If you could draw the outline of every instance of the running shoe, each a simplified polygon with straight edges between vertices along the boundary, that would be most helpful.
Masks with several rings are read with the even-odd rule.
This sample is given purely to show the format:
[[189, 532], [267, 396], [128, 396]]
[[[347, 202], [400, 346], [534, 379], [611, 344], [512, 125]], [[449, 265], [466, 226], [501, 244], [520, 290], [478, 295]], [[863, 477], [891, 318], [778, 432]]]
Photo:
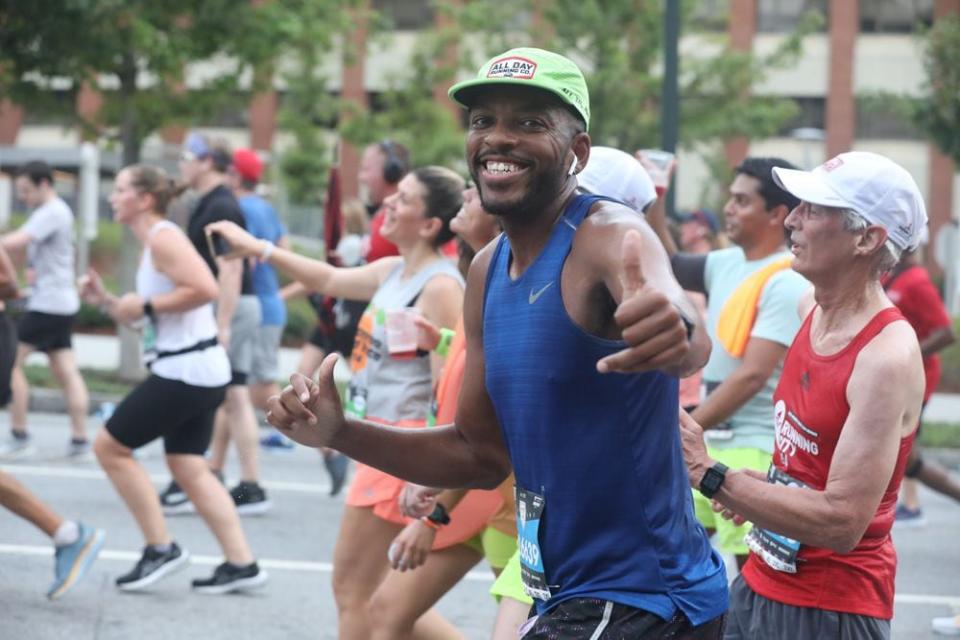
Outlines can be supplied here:
[[11, 430], [10, 434], [6, 440], [0, 444], [0, 460], [4, 460], [8, 461], [26, 458], [35, 454], [36, 450], [32, 442], [32, 437], [27, 433], [22, 433]]
[[241, 481], [238, 485], [233, 488], [230, 492], [231, 497], [236, 505], [237, 511], [240, 515], [260, 515], [265, 513], [272, 507], [272, 503], [268, 498], [264, 489], [256, 482]]
[[344, 454], [339, 452], [331, 452], [329, 455], [325, 455], [323, 460], [326, 470], [330, 477], [331, 483], [330, 496], [335, 496], [339, 494], [345, 482], [347, 474], [349, 462], [349, 458]]
[[89, 458], [92, 451], [90, 443], [88, 440], [83, 440], [71, 439], [67, 448], [66, 457], [70, 460], [77, 461], [81, 461]]
[[130, 572], [116, 579], [116, 586], [122, 591], [137, 591], [147, 588], [161, 579], [185, 567], [189, 558], [189, 553], [180, 547], [173, 541], [166, 552], [159, 551], [153, 546], [149, 545], [145, 547], [141, 558]]
[[160, 495], [160, 501], [164, 515], [174, 515], [194, 513], [194, 506], [181, 487], [177, 484], [175, 480], [171, 480], [168, 486]]
[[201, 594], [217, 595], [240, 591], [245, 591], [258, 589], [265, 585], [268, 580], [268, 574], [264, 571], [260, 570], [256, 562], [242, 567], [225, 562], [215, 568], [213, 575], [207, 579], [196, 579], [192, 581], [192, 589]]
[[932, 631], [936, 634], [947, 636], [960, 636], [960, 616], [955, 616], [953, 617], [942, 617], [934, 618], [931, 623]]
[[897, 528], [920, 528], [926, 525], [926, 521], [921, 508], [911, 509], [901, 503], [896, 507], [894, 526]]
[[293, 450], [295, 446], [294, 442], [275, 429], [271, 433], [260, 438], [260, 444], [266, 451], [275, 452], [289, 452]]
[[97, 557], [104, 543], [105, 533], [102, 529], [94, 529], [82, 523], [78, 523], [79, 533], [77, 540], [71, 544], [56, 547], [54, 568], [55, 578], [47, 593], [47, 597], [52, 600], [57, 599], [63, 595], [82, 579]]

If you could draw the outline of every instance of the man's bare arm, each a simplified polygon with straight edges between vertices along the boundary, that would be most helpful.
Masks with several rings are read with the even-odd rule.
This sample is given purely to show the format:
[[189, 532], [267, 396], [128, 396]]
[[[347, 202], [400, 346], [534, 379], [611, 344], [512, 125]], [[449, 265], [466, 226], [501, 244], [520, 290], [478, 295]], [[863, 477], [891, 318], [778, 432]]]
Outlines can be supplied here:
[[421, 485], [446, 488], [464, 487], [495, 488], [510, 473], [510, 462], [493, 406], [485, 386], [485, 368], [482, 344], [482, 307], [486, 273], [490, 258], [489, 247], [477, 255], [468, 277], [464, 313], [467, 348], [466, 370], [460, 393], [455, 424], [427, 429], [392, 428], [367, 422], [344, 418], [332, 379], [333, 356], [322, 364], [319, 386], [295, 374], [290, 385], [281, 395], [270, 400], [269, 421], [295, 440], [309, 446], [331, 446], [362, 462], [390, 474]]
[[[731, 470], [715, 499], [732, 512], [758, 525], [812, 546], [827, 548], [846, 554], [858, 544], [872, 519], [893, 473], [901, 441], [917, 423], [922, 395], [922, 366], [915, 338], [911, 344], [906, 323], [897, 323], [887, 328], [861, 352], [847, 387], [847, 397], [850, 409], [834, 454], [824, 490], [773, 485], [746, 472]], [[692, 486], [698, 486], [703, 474], [714, 462], [705, 455], [705, 449], [691, 457], [692, 433], [699, 431], [687, 416], [682, 416], [683, 439]]]
[[709, 429], [726, 420], [758, 393], [762, 389], [785, 354], [787, 347], [774, 341], [758, 338], [751, 338], [747, 344], [740, 366], [710, 393], [698, 407], [691, 414], [695, 421], [705, 429]]

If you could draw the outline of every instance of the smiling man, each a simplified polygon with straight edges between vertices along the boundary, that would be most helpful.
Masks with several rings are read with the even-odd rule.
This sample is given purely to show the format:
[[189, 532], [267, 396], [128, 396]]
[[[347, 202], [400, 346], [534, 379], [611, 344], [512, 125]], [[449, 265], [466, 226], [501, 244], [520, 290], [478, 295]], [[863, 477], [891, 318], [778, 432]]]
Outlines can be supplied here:
[[486, 62], [475, 78], [452, 87], [450, 96], [470, 111], [466, 159], [485, 210], [499, 217], [505, 234], [478, 254], [469, 272], [464, 311], [468, 359], [454, 425], [424, 430], [389, 429], [343, 418], [332, 377], [333, 358], [324, 361], [319, 386], [298, 375], [271, 405], [270, 421], [303, 444], [334, 447], [366, 463], [423, 485], [495, 488], [514, 468], [523, 581], [536, 603], [536, 614], [525, 626], [525, 638], [669, 637], [720, 638], [728, 603], [724, 566], [694, 518], [677, 431], [678, 376], [700, 367], [708, 357], [709, 344], [693, 308], [672, 276], [667, 256], [646, 222], [627, 206], [577, 191], [576, 174], [585, 167], [590, 153], [588, 92], [581, 72], [569, 59], [540, 49], [510, 50]]

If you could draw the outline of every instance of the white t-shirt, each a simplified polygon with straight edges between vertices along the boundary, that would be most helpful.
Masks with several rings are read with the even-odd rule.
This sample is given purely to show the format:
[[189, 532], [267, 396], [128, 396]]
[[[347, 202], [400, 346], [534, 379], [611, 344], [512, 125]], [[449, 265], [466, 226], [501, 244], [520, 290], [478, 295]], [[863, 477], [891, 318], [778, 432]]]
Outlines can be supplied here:
[[27, 253], [29, 267], [34, 270], [35, 278], [27, 305], [27, 310], [62, 315], [73, 315], [79, 310], [80, 302], [75, 283], [74, 216], [68, 205], [60, 197], [54, 197], [34, 211], [21, 229], [32, 237]]

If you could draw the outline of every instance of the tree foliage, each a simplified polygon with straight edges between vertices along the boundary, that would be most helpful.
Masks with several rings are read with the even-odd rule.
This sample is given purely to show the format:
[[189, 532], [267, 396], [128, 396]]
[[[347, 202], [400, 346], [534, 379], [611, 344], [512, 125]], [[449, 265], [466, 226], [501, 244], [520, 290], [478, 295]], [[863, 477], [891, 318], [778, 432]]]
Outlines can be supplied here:
[[960, 15], [937, 20], [928, 34], [924, 62], [926, 75], [922, 99], [913, 102], [912, 114], [915, 121], [944, 154], [949, 156], [960, 166]]
[[[264, 9], [252, 3], [227, 0], [33, 0], [8, 2], [0, 16], [0, 92], [33, 109], [43, 104], [54, 81], [66, 87], [72, 99], [85, 81], [107, 92], [96, 122], [79, 122], [83, 127], [121, 143], [125, 164], [138, 160], [143, 138], [167, 124], [187, 124], [193, 119], [212, 113], [234, 97], [250, 64], [269, 56], [274, 39], [262, 17]], [[185, 73], [189, 64], [201, 61], [211, 62], [210, 73], [187, 89]]]

